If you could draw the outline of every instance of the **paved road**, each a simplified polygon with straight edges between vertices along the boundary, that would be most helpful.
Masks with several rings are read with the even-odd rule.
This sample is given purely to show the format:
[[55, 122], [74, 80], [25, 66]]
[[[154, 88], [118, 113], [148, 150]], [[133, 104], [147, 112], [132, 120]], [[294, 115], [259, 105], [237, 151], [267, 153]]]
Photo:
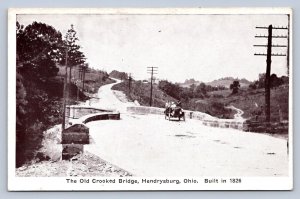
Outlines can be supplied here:
[[137, 176], [238, 176], [280, 176], [287, 175], [287, 168], [288, 162], [286, 148], [286, 141], [282, 139], [254, 133], [248, 133], [230, 129], [222, 129], [203, 126], [199, 121], [193, 120], [188, 120], [185, 122], [169, 121], [165, 120], [163, 116], [153, 115], [122, 115], [122, 120], [118, 121], [103, 121], [88, 123], [90, 130], [90, 134], [95, 143], [85, 146], [85, 150], [98, 155], [102, 158], [132, 173]]
[[188, 120], [185, 122], [169, 121], [165, 120], [163, 116], [155, 115], [134, 115], [126, 113], [125, 108], [128, 104], [120, 101], [113, 93], [110, 89], [111, 85], [107, 85], [99, 91], [100, 103], [121, 110], [121, 120], [113, 120], [92, 122], [88, 124], [93, 143], [85, 146], [85, 150], [95, 154], [103, 159], [124, 169], [127, 170], [137, 176], [209, 176], [284, 176], [288, 175], [288, 160], [286, 144], [286, 140], [255, 133], [248, 133], [230, 129], [213, 128], [202, 125], [200, 121], [194, 120]]
[[123, 113], [126, 112], [126, 107], [131, 105], [132, 106], [135, 104], [132, 102], [128, 102], [124, 103], [124, 99], [123, 102], [117, 97], [115, 93], [118, 93], [123, 94], [120, 92], [111, 90], [112, 86], [121, 82], [122, 81], [117, 79], [111, 78], [117, 82], [114, 83], [105, 85], [101, 87], [100, 88], [98, 92], [98, 101], [95, 103], [91, 104], [92, 106], [107, 109], [111, 109], [119, 111]]
[[244, 110], [243, 112], [242, 110], [237, 108], [232, 105], [225, 107], [233, 110], [237, 112], [236, 113], [234, 116], [234, 119], [240, 121], [244, 121], [245, 119], [241, 116], [244, 114]]

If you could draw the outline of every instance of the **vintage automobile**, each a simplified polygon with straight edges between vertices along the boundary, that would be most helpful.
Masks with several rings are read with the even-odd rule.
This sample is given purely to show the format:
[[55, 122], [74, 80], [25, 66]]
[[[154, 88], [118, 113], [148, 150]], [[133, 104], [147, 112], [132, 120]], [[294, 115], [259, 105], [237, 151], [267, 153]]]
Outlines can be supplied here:
[[167, 107], [164, 112], [165, 114], [165, 119], [171, 120], [171, 118], [178, 118], [179, 122], [180, 121], [181, 117], [184, 122], [185, 120], [185, 114], [182, 108], [180, 107], [170, 108], [172, 107]]

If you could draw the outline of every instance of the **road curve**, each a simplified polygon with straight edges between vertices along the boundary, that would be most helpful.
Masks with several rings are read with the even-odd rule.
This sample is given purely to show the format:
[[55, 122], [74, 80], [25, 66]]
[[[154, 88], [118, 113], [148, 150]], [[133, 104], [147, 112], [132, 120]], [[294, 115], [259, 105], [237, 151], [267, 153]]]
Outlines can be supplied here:
[[97, 94], [98, 100], [97, 102], [93, 104], [94, 107], [98, 107], [104, 109], [112, 109], [118, 111], [122, 113], [125, 113], [128, 106], [134, 106], [134, 103], [132, 102], [123, 102], [119, 99], [118, 98], [115, 93], [123, 93], [119, 91], [113, 91], [111, 88], [115, 85], [121, 83], [121, 80], [113, 78], [110, 78], [116, 81], [115, 83], [105, 85], [100, 87]]
[[[100, 100], [96, 106], [107, 108], [112, 108], [121, 111], [121, 120], [108, 120], [91, 122], [87, 124], [90, 130], [90, 135], [93, 141], [90, 145], [85, 145], [85, 150], [97, 155], [103, 159], [128, 171], [137, 176], [163, 177], [168, 176], [194, 177], [211, 176], [288, 176], [288, 158], [286, 144], [286, 140], [255, 133], [250, 133], [232, 129], [228, 129], [214, 128], [205, 126], [198, 120], [189, 119], [185, 122], [171, 121], [165, 120], [163, 115], [137, 115], [126, 113], [126, 107], [133, 104], [121, 102], [115, 95], [110, 88], [121, 81], [116, 79], [117, 83], [106, 85], [100, 88], [98, 95]], [[237, 118], [241, 119], [242, 112], [238, 112]]]
[[241, 121], [245, 120], [242, 116], [244, 113], [244, 111], [240, 110], [242, 109], [239, 109], [232, 105], [225, 107], [233, 110], [237, 112], [236, 113], [234, 116], [234, 119], [237, 120]]
[[93, 143], [85, 146], [85, 150], [95, 154], [104, 159], [132, 173], [136, 176], [235, 176], [284, 176], [288, 175], [288, 158], [286, 148], [286, 140], [255, 133], [242, 132], [234, 129], [225, 129], [208, 127], [203, 125], [198, 120], [188, 120], [185, 122], [171, 121], [165, 120], [163, 116], [157, 115], [132, 115], [122, 114], [120, 121], [104, 121], [92, 122], [87, 124], [90, 129], [90, 135], [93, 139]]

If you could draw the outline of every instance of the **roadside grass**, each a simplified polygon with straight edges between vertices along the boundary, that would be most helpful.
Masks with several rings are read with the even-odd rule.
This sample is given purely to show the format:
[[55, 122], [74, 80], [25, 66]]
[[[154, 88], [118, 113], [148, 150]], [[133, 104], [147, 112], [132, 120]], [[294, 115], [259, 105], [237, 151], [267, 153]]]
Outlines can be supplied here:
[[215, 96], [221, 98], [221, 97], [225, 97], [229, 96], [232, 92], [230, 89], [227, 89], [223, 90], [213, 91], [209, 92], [210, 97], [211, 96]]
[[[110, 76], [104, 71], [88, 68], [88, 71], [90, 72], [85, 73], [84, 90], [84, 92], [90, 93], [92, 94], [97, 93], [98, 89], [102, 86], [108, 84], [116, 82], [108, 77]], [[79, 71], [79, 67], [74, 67], [72, 70], [72, 83], [82, 91], [83, 82], [81, 81]], [[59, 66], [59, 69], [58, 76], [63, 77], [65, 74], [65, 67], [63, 66]], [[68, 72], [69, 74], [69, 69]]]
[[[255, 90], [243, 90], [236, 95], [230, 95], [220, 100], [225, 104], [232, 105], [244, 111], [243, 117], [252, 120], [257, 116], [257, 121], [265, 121], [265, 89], [257, 89]], [[271, 104], [270, 103], [271, 118], [271, 122], [280, 122], [280, 120], [288, 120], [288, 96], [289, 92], [288, 89], [288, 85], [283, 85], [276, 88], [271, 89], [271, 94], [270, 98]]]
[[[126, 96], [129, 100], [133, 101], [138, 100], [139, 104], [145, 106], [149, 106], [150, 100], [150, 83], [144, 83], [141, 81], [133, 81], [132, 80], [130, 92], [129, 89], [129, 83], [128, 81], [124, 81], [118, 84], [117, 84], [112, 87], [113, 90], [118, 90], [124, 92]], [[152, 106], [157, 107], [165, 107], [165, 103], [168, 101], [175, 101], [177, 100], [169, 96], [159, 89], [158, 88], [157, 84], [153, 84], [153, 91]]]
[[[236, 111], [226, 107], [231, 105], [245, 112], [242, 117], [249, 121], [258, 122], [260, 126], [263, 126], [265, 119], [265, 89], [249, 89], [245, 87], [242, 87], [237, 94], [232, 94], [232, 91], [228, 89], [224, 90], [210, 92], [203, 98], [190, 98], [182, 101], [182, 105], [183, 109], [203, 112], [216, 117], [226, 119], [232, 119], [236, 113]], [[271, 89], [271, 121], [273, 124], [280, 123], [284, 123], [288, 121], [288, 103], [289, 85], [285, 84]], [[150, 83], [144, 83], [140, 81], [132, 81], [130, 93], [129, 90], [129, 81], [125, 81], [119, 84], [115, 85], [111, 88], [115, 90], [123, 91], [128, 99], [132, 101], [137, 100], [142, 105], [149, 106], [150, 96]], [[159, 107], [164, 107], [166, 101], [178, 101], [171, 97], [158, 88], [157, 84], [153, 84], [153, 101], [152, 106]], [[288, 132], [285, 128], [282, 132]]]
[[[219, 118], [228, 118], [226, 119], [233, 118], [234, 113], [236, 112], [226, 108], [225, 107], [224, 103], [219, 100], [214, 98], [210, 99], [193, 98], [187, 101], [182, 101], [182, 105], [183, 109], [203, 112]], [[129, 81], [124, 81], [118, 84], [117, 84], [112, 87], [113, 90], [118, 90], [124, 92], [128, 99], [132, 101], [137, 100], [141, 105], [145, 106], [149, 106], [150, 96], [150, 83], [144, 83], [140, 81], [132, 81], [131, 86], [131, 91], [129, 92]], [[178, 100], [172, 97], [171, 97], [161, 90], [159, 89], [157, 84], [153, 84], [153, 97], [152, 106], [161, 108], [165, 107], [165, 103], [168, 101], [172, 101], [176, 102]]]

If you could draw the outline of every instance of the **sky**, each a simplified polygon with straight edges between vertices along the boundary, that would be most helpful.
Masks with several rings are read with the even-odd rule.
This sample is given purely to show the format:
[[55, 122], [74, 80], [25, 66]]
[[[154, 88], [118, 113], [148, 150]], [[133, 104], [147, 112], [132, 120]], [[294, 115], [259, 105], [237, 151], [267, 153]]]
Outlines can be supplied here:
[[[164, 79], [174, 82], [182, 82], [187, 79], [193, 78], [198, 81], [207, 82], [224, 77], [245, 78], [252, 81], [258, 79], [258, 75], [266, 71], [266, 56], [254, 56], [254, 52], [266, 53], [266, 48], [252, 46], [256, 44], [267, 44], [267, 38], [255, 38], [256, 34], [267, 35], [267, 30], [254, 28], [258, 26], [288, 26], [288, 15], [102, 15], [98, 14], [88, 15], [65, 15], [61, 14], [51, 15], [36, 15], [27, 14], [17, 16], [17, 21], [26, 26], [35, 21], [45, 23], [52, 26], [64, 35], [73, 23], [79, 39], [78, 44], [82, 46], [82, 50], [86, 56], [90, 67], [107, 71], [117, 70], [129, 73], [136, 79], [148, 79], [147, 67], [158, 67], [157, 78]], [[272, 64], [271, 73], [275, 73], [279, 76], [287, 74], [287, 57], [272, 57]], [[287, 30], [273, 30], [273, 35], [287, 35]], [[273, 39], [273, 44], [287, 44], [287, 39]], [[273, 48], [273, 52], [286, 53], [286, 48]]]

